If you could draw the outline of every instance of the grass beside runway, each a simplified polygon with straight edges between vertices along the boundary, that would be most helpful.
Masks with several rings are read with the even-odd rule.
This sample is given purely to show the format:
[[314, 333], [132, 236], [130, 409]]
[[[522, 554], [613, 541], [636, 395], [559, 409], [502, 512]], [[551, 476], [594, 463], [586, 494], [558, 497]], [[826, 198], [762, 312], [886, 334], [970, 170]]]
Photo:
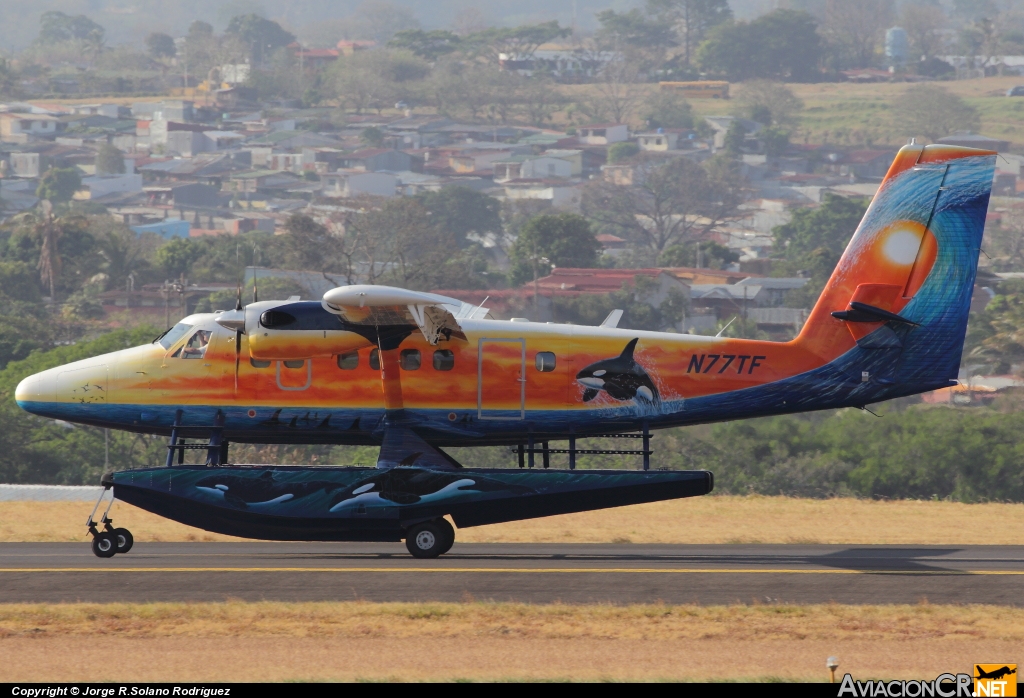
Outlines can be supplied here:
[[931, 678], [944, 671], [968, 671], [975, 661], [1017, 661], [1024, 637], [1024, 609], [982, 606], [908, 606], [774, 605], [748, 606], [588, 605], [349, 603], [236, 603], [196, 604], [122, 604], [0, 605], [0, 681], [117, 681], [448, 680], [726, 680], [745, 679], [824, 680], [825, 657], [833, 655], [857, 678]]
[[[470, 543], [612, 543], [771, 544], [1024, 545], [1024, 504], [988, 503], [974, 504], [940, 501], [877, 501], [846, 498], [819, 500], [783, 497], [711, 496], [639, 505], [458, 530], [456, 541]], [[0, 542], [88, 541], [85, 522], [93, 505], [83, 502], [4, 502], [0, 504]], [[116, 525], [129, 528], [137, 541], [215, 541], [238, 540], [187, 527], [156, 516], [119, 501], [111, 512]]]

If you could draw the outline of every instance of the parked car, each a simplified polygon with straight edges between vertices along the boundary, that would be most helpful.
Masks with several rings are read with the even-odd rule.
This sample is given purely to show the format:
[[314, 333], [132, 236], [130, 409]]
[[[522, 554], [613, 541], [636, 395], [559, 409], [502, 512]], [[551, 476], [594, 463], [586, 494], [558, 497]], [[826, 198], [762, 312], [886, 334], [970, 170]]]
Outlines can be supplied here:
[[1014, 86], [1007, 90], [1006, 95], [1008, 97], [1024, 97], [1024, 85], [1020, 85], [1018, 86]]

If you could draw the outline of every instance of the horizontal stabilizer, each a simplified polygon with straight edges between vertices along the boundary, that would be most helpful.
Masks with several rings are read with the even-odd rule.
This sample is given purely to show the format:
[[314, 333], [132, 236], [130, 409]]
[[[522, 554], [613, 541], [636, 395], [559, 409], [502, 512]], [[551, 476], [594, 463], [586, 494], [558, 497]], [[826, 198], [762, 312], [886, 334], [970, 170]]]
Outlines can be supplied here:
[[840, 311], [834, 311], [830, 314], [835, 318], [849, 322], [862, 323], [885, 322], [889, 321], [907, 324], [918, 327], [918, 323], [913, 322], [899, 315], [877, 307], [863, 303], [852, 301], [848, 310]]

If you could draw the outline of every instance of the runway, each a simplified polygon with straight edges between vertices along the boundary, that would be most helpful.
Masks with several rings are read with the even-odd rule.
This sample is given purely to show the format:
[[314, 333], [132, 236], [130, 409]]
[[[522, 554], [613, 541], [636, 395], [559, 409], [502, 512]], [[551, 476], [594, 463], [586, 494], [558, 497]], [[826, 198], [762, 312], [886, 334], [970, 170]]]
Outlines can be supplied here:
[[1024, 601], [1024, 546], [919, 546], [703, 545], [458, 544], [440, 560], [415, 560], [398, 543], [137, 543], [130, 553], [105, 560], [94, 557], [87, 542], [77, 543], [0, 543], [0, 602], [121, 602], [257, 600], [298, 601], [355, 600], [380, 601], [511, 601], [537, 603], [807, 603], [883, 604], [890, 603], [976, 603], [1020, 606]]

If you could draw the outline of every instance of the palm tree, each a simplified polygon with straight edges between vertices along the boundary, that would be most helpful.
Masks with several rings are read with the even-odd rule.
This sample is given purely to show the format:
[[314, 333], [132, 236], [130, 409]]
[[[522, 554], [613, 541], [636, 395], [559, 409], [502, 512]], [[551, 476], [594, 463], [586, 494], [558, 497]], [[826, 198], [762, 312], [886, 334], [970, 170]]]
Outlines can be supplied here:
[[55, 297], [55, 285], [61, 271], [62, 264], [59, 249], [59, 241], [63, 233], [62, 226], [53, 216], [51, 203], [47, 200], [43, 200], [40, 205], [41, 211], [41, 220], [36, 224], [35, 233], [41, 240], [40, 258], [38, 265], [41, 281], [49, 287], [51, 302]]

